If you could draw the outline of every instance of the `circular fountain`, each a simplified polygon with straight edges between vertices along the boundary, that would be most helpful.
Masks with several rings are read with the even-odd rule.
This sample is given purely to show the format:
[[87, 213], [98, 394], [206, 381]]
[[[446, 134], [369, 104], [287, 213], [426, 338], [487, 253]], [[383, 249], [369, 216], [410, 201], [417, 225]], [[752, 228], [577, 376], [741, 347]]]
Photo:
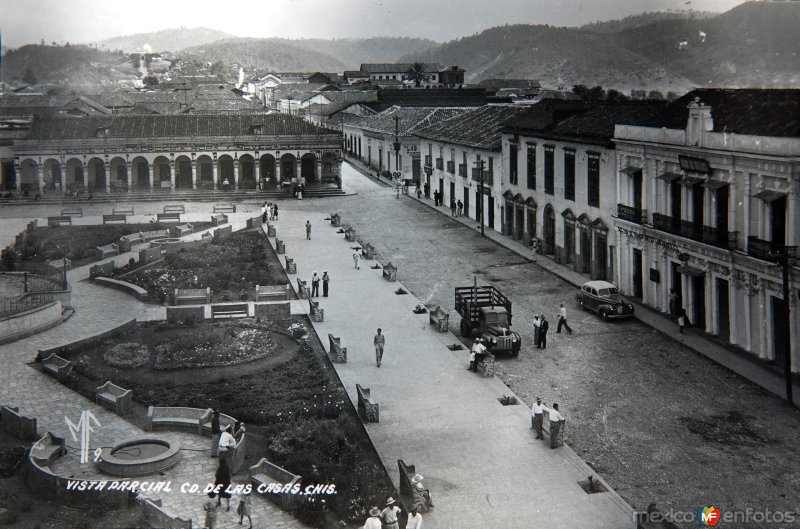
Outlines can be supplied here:
[[99, 469], [104, 473], [116, 476], [131, 477], [142, 476], [156, 473], [167, 470], [177, 465], [180, 460], [180, 445], [177, 441], [151, 436], [144, 436], [125, 440], [110, 449], [104, 447], [97, 463]]

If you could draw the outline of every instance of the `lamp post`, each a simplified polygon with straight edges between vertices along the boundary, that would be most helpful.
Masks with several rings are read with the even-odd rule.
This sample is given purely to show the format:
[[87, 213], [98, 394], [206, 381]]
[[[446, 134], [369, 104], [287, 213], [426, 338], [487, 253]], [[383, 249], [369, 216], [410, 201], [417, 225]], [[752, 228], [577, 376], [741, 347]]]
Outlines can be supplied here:
[[782, 270], [782, 286], [784, 305], [784, 316], [782, 324], [785, 334], [785, 363], [784, 367], [785, 389], [786, 402], [793, 406], [793, 395], [792, 372], [791, 367], [792, 363], [791, 352], [792, 354], [791, 341], [791, 319], [790, 314], [791, 310], [790, 275], [790, 268], [793, 264], [794, 260], [797, 256], [797, 246], [784, 246], [782, 249], [769, 252], [770, 256], [777, 261]]
[[481, 159], [480, 155], [478, 155], [475, 165], [479, 173], [480, 184], [479, 191], [479, 198], [477, 201], [480, 228], [482, 237], [485, 237], [484, 228], [484, 211], [483, 198], [484, 176], [485, 161]]
[[[395, 152], [395, 170], [399, 172], [400, 171], [399, 162], [399, 154], [401, 146], [399, 139], [399, 122], [401, 118], [398, 116], [394, 116], [395, 126], [395, 140], [393, 144], [393, 148]], [[400, 188], [400, 182], [401, 176], [397, 178], [396, 187], [396, 198], [400, 199], [399, 198]]]

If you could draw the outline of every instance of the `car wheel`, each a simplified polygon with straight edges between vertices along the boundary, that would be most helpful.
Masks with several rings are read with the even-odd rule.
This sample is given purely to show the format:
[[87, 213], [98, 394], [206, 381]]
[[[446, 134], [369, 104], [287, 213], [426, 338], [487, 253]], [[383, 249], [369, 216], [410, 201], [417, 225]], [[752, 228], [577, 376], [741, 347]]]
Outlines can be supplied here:
[[519, 356], [519, 350], [514, 350], [516, 351], [512, 351], [512, 356], [515, 358]]
[[600, 316], [602, 319], [602, 320], [606, 322], [609, 321], [609, 317], [608, 312], [604, 310], [600, 312]]
[[583, 298], [582, 300], [582, 298], [578, 298], [577, 302], [580, 309], [581, 310], [585, 309], [584, 308]]
[[466, 338], [470, 337], [471, 333], [471, 330], [469, 324], [463, 318], [460, 323], [460, 333], [462, 337]]

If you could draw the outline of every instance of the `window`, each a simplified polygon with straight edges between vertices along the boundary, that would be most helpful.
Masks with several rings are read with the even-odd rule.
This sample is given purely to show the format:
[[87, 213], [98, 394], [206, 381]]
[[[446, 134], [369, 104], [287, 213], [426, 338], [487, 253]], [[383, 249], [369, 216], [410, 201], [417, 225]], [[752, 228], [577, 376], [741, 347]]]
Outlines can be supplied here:
[[564, 198], [573, 201], [575, 200], [575, 151], [572, 149], [564, 149]]
[[527, 147], [527, 185], [528, 189], [536, 190], [536, 144], [529, 144]]
[[599, 169], [600, 158], [599, 154], [593, 153], [588, 153], [587, 182], [588, 205], [590, 206], [599, 207], [600, 181], [600, 167]]
[[545, 183], [544, 181], [545, 193], [547, 194], [554, 195], [554, 146], [544, 146], [545, 157], [544, 164], [545, 164], [544, 171], [544, 175]]
[[517, 155], [518, 151], [518, 147], [516, 143], [509, 143], [509, 161], [510, 167], [509, 166], [510, 185], [517, 185], [518, 179]]

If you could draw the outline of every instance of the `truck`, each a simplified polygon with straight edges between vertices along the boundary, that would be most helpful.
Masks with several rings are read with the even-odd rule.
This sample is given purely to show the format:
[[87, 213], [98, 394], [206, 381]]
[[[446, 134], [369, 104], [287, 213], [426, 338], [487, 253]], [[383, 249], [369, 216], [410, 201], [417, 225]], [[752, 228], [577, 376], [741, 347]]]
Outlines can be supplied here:
[[518, 356], [521, 345], [521, 340], [518, 334], [510, 330], [512, 315], [512, 302], [493, 286], [479, 286], [475, 285], [470, 287], [455, 287], [455, 308], [461, 317], [460, 332], [462, 337], [481, 337], [490, 353], [509, 352], [514, 356]]

